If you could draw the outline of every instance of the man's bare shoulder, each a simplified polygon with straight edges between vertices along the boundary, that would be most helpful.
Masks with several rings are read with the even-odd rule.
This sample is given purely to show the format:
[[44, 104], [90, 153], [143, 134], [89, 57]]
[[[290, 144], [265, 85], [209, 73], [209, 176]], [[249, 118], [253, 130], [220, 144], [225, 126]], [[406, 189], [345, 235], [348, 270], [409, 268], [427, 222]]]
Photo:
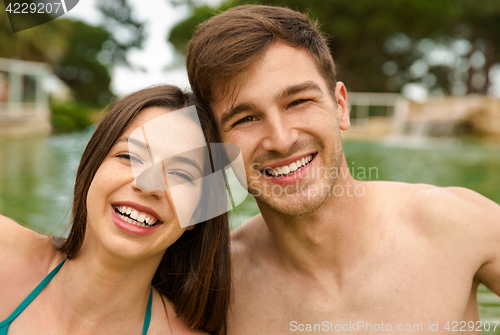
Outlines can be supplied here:
[[[380, 207], [394, 212], [392, 222], [413, 233], [421, 242], [433, 247], [438, 251], [446, 251], [459, 250], [470, 259], [470, 264], [475, 264], [474, 273], [483, 264], [492, 259], [497, 259], [500, 263], [500, 206], [489, 199], [469, 189], [458, 187], [440, 187], [422, 184], [390, 183], [378, 182], [374, 186], [374, 194], [379, 195], [380, 204], [391, 204]], [[500, 265], [498, 265], [498, 270], [500, 273]]]
[[434, 230], [441, 228], [445, 229], [453, 227], [480, 231], [492, 225], [494, 226], [500, 214], [500, 206], [489, 199], [469, 189], [458, 187], [441, 187], [425, 184], [414, 184], [394, 182], [373, 182], [373, 192], [381, 202], [392, 204], [396, 213], [415, 224], [422, 229], [432, 228]]

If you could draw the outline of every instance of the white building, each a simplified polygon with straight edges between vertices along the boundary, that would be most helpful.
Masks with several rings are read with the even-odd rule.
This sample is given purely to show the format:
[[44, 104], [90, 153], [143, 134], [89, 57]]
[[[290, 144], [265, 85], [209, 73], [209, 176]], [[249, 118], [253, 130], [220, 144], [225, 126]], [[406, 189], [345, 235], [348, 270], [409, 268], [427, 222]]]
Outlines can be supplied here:
[[47, 64], [13, 59], [8, 59], [0, 58], [0, 138], [22, 138], [38, 136], [46, 136], [51, 132], [49, 102], [49, 97], [46, 82], [55, 79], [50, 67]]

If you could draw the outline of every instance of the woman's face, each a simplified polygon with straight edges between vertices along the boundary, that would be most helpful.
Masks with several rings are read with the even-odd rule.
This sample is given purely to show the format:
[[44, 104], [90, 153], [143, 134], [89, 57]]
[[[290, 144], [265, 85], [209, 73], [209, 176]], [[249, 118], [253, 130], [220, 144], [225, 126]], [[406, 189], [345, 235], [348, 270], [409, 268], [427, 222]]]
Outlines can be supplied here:
[[127, 259], [140, 259], [157, 255], [161, 257], [166, 249], [176, 241], [186, 229], [181, 227], [179, 222], [192, 220], [199, 202], [201, 193], [202, 168], [206, 159], [203, 155], [192, 156], [188, 159], [174, 159], [181, 153], [206, 145], [201, 128], [195, 121], [178, 112], [175, 118], [168, 118], [169, 123], [163, 128], [158, 121], [170, 117], [168, 108], [150, 107], [141, 111], [115, 143], [97, 171], [88, 191], [87, 200], [87, 231], [84, 244], [90, 245], [94, 243], [114, 255]]

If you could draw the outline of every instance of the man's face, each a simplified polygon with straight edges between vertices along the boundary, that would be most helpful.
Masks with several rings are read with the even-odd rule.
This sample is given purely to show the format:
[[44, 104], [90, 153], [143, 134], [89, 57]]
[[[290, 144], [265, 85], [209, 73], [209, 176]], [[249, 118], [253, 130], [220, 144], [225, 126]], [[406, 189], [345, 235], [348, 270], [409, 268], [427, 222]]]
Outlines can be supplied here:
[[235, 144], [240, 147], [244, 160], [249, 192], [255, 196], [257, 201], [280, 213], [287, 215], [299, 215], [308, 213], [316, 209], [328, 198], [340, 172], [342, 161], [342, 149], [339, 129], [347, 130], [349, 123], [345, 89], [342, 83], [338, 83], [335, 92], [338, 105], [333, 99], [327, 85], [307, 51], [280, 43], [274, 43], [267, 51], [249, 70], [240, 76], [236, 96], [230, 97], [211, 105], [214, 114], [224, 142]]

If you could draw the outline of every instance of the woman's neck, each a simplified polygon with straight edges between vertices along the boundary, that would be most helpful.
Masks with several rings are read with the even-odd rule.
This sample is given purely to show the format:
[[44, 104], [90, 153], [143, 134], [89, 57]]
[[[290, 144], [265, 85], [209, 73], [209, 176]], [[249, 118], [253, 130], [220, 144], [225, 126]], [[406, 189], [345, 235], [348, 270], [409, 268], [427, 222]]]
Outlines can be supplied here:
[[129, 261], [121, 259], [95, 248], [88, 248], [84, 246], [75, 259], [67, 260], [50, 286], [49, 298], [51, 302], [52, 311], [61, 317], [60, 323], [68, 333], [93, 333], [98, 326], [100, 334], [107, 327], [113, 327], [111, 333], [119, 333], [117, 325], [126, 330], [142, 327], [151, 288], [151, 282], [161, 260], [162, 255], [158, 255], [138, 261]]

